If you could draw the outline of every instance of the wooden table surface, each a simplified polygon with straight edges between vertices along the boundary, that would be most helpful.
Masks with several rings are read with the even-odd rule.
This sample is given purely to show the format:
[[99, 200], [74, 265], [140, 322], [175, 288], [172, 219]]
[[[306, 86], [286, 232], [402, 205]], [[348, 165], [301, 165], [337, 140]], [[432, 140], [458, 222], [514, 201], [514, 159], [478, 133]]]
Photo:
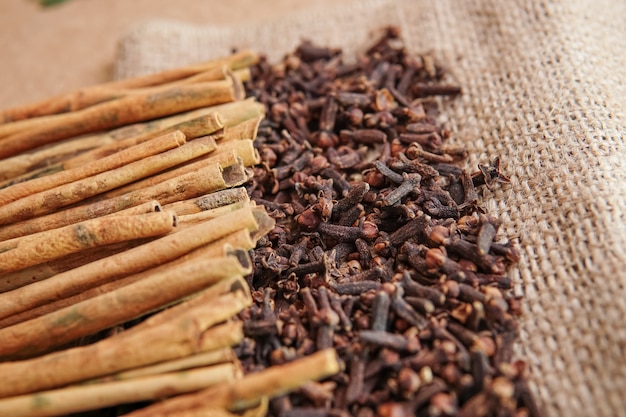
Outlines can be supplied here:
[[70, 0], [55, 6], [42, 8], [36, 0], [0, 0], [0, 79], [2, 83], [0, 90], [0, 108], [5, 108], [45, 98], [84, 86], [111, 80], [117, 42], [134, 24], [151, 19], [175, 19], [185, 22], [210, 25], [225, 25], [271, 19], [315, 5], [332, 5], [338, 0], [228, 0]]

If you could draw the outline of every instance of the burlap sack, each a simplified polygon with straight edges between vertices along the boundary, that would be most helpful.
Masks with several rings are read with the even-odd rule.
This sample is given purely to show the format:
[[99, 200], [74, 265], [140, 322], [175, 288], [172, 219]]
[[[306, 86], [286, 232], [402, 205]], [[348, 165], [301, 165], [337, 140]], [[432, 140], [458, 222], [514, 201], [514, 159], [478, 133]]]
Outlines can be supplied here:
[[528, 362], [532, 388], [548, 416], [626, 416], [626, 148], [624, 144], [626, 96], [626, 25], [626, 2], [606, 0], [533, 1], [473, 0], [415, 0], [397, 1], [375, 0], [342, 4], [332, 10], [314, 10], [285, 19], [244, 27], [196, 27], [174, 22], [153, 22], [136, 27], [120, 43], [116, 74], [122, 78], [228, 54], [231, 47], [252, 48], [267, 53], [272, 60], [278, 60], [304, 37], [353, 51], [365, 46], [370, 32], [387, 23], [399, 24], [410, 47], [417, 52], [432, 51], [464, 90], [463, 96], [446, 105], [444, 111], [457, 140], [471, 149], [470, 168], [499, 155], [513, 183], [484, 194], [485, 209], [504, 220], [504, 234], [519, 241], [523, 257], [517, 269], [512, 272], [526, 298], [517, 355]]

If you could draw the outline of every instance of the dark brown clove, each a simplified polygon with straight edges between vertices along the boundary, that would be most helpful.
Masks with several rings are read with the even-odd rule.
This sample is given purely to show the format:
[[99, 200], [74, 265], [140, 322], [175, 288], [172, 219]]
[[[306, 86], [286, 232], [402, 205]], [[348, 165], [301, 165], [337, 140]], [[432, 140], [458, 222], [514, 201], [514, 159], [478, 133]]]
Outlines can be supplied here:
[[376, 331], [386, 331], [388, 322], [389, 309], [391, 302], [389, 294], [384, 291], [378, 291], [375, 297], [372, 309], [372, 318], [371, 330]]
[[460, 87], [455, 85], [429, 84], [423, 83], [418, 83], [413, 86], [413, 90], [414, 94], [418, 97], [424, 97], [436, 95], [456, 95], [461, 94], [462, 91]]
[[397, 284], [396, 290], [391, 299], [391, 306], [397, 316], [401, 318], [419, 330], [423, 330], [427, 327], [428, 323], [427, 319], [419, 313], [403, 298], [404, 292], [403, 287]]
[[402, 287], [406, 295], [424, 298], [431, 301], [436, 307], [443, 306], [446, 300], [446, 296], [440, 291], [435, 288], [422, 285], [413, 280], [408, 273], [404, 273], [401, 281]]
[[[340, 138], [345, 141], [352, 141], [361, 144], [367, 144], [371, 145], [384, 143], [387, 139], [387, 134], [381, 130], [372, 128], [370, 129], [344, 130], [340, 130]], [[361, 114], [356, 115], [350, 114], [351, 122], [356, 125], [363, 120], [363, 115]], [[353, 114], [356, 110], [352, 110]]]
[[366, 343], [381, 347], [386, 347], [400, 351], [415, 351], [419, 348], [413, 344], [409, 339], [402, 335], [397, 334], [384, 331], [363, 330], [359, 333], [361, 339]]
[[332, 281], [328, 284], [335, 292], [341, 295], [359, 295], [368, 291], [377, 289], [380, 287], [381, 283], [377, 281], [368, 281], [350, 282], [342, 284], [337, 284]]
[[408, 240], [413, 238], [418, 237], [428, 231], [428, 227], [430, 223], [430, 217], [425, 215], [420, 215], [422, 216], [417, 216], [398, 229], [390, 235], [389, 240], [391, 245], [397, 246]]

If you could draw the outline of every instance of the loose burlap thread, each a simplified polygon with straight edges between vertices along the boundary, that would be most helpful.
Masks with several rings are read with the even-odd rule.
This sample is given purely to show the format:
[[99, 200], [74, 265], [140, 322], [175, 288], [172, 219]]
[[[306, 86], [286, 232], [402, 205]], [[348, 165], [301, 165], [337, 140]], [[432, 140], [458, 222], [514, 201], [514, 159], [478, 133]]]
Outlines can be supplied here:
[[626, 3], [607, 0], [533, 1], [471, 0], [463, 1], [373, 0], [343, 3], [332, 10], [314, 9], [279, 20], [235, 27], [204, 27], [169, 21], [150, 22], [135, 27], [120, 43], [115, 76], [126, 77], [196, 62], [226, 54], [233, 48], [254, 48], [276, 61], [306, 38], [355, 53], [367, 45], [373, 31], [387, 24], [398, 24], [409, 47], [416, 52], [431, 52], [448, 69], [451, 79], [465, 89], [461, 97], [446, 101], [442, 110], [453, 133], [453, 140], [471, 151], [467, 166], [472, 169], [496, 156], [502, 157], [504, 171], [511, 176], [511, 184], [483, 191], [483, 208], [503, 220], [502, 235], [518, 242], [523, 258], [511, 273], [524, 300], [521, 334], [516, 350], [517, 357], [526, 361], [532, 390], [548, 416], [590, 416], [611, 417], [626, 414], [626, 150], [625, 146], [626, 72], [626, 28], [618, 17], [626, 16]]

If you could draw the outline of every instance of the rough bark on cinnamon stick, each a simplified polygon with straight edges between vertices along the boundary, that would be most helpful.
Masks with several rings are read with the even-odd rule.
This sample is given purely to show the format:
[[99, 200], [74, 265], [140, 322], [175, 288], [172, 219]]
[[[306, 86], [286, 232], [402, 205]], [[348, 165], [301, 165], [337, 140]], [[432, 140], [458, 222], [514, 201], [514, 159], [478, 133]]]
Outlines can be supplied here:
[[[22, 311], [0, 319], [0, 329], [20, 323], [58, 311], [62, 309], [113, 291], [142, 279], [149, 275], [166, 269], [195, 258], [218, 258], [233, 255], [237, 256], [244, 251], [254, 248], [249, 231], [243, 229], [237, 232], [216, 241], [203, 246], [174, 261], [169, 262], [143, 272], [129, 275], [122, 278], [115, 279], [72, 295], [67, 296], [60, 294], [56, 300], [45, 303], [39, 303], [36, 307], [25, 309], [21, 308]], [[247, 284], [236, 277], [226, 280], [222, 280], [217, 284], [212, 285], [210, 289], [193, 295], [197, 303], [201, 300], [209, 300], [213, 297], [237, 289], [246, 291]]]
[[[241, 185], [248, 179], [248, 175], [243, 164], [222, 165], [218, 163], [204, 163], [194, 166], [195, 170], [190, 170], [185, 166], [172, 171], [181, 174], [170, 179], [170, 175], [158, 176], [161, 181], [155, 184], [151, 184], [143, 188], [129, 187], [130, 191], [120, 195], [112, 191], [113, 196], [103, 201], [115, 202], [127, 201], [142, 202], [148, 199], [156, 199], [163, 205], [199, 196], [211, 192], [222, 190], [227, 188]], [[106, 195], [94, 197], [97, 205], [99, 199], [111, 195], [107, 193]]]
[[30, 357], [48, 351], [52, 348], [62, 346], [74, 340], [140, 317], [148, 313], [193, 294], [228, 276], [245, 275], [249, 273], [241, 264], [238, 258], [230, 257], [207, 259], [198, 258], [148, 274], [142, 279], [113, 291], [88, 299], [77, 304], [28, 321], [5, 328], [0, 330], [0, 337], [3, 341], [0, 351], [0, 358]]
[[[223, 122], [218, 113], [208, 113], [197, 117], [175, 123], [153, 121], [147, 124], [151, 128], [135, 126], [127, 132], [102, 134], [89, 137], [83, 136], [57, 144], [48, 146], [40, 152], [33, 151], [32, 155], [26, 154], [20, 154], [13, 157], [4, 159], [0, 171], [0, 179], [6, 180], [0, 184], [0, 188], [42, 177], [62, 171], [80, 167], [95, 162], [131, 147], [160, 136], [179, 131], [184, 134], [187, 139], [192, 139], [203, 136], [212, 135], [216, 139], [220, 139], [223, 129]], [[98, 144], [83, 150], [79, 145], [84, 142]], [[48, 159], [41, 160], [41, 157], [48, 155]], [[31, 165], [38, 162], [41, 167]]]
[[125, 139], [119, 139], [109, 144], [94, 149], [76, 156], [63, 162], [63, 169], [69, 169], [78, 167], [95, 162], [102, 158], [112, 155], [130, 147], [143, 143], [156, 137], [178, 131], [182, 132], [188, 140], [212, 135], [210, 136], [219, 141], [224, 125], [223, 121], [219, 113], [215, 112], [211, 112], [193, 118], [159, 128], [154, 128], [144, 133], [133, 135]]
[[[211, 134], [225, 127], [232, 128], [252, 119], [256, 119], [264, 115], [265, 107], [253, 99], [247, 99], [202, 108], [141, 123], [136, 123], [106, 132], [69, 139], [60, 143], [40, 148], [31, 152], [4, 159], [0, 169], [0, 187], [50, 174], [66, 167], [75, 167], [95, 160], [162, 134], [176, 130], [180, 130], [189, 138]], [[242, 138], [253, 138], [254, 136], [239, 137], [242, 126], [228, 134]], [[207, 120], [207, 127], [203, 130], [198, 120]], [[249, 125], [245, 130], [251, 133]], [[218, 113], [222, 118], [216, 120]]]
[[172, 413], [168, 417], [264, 417], [268, 415], [269, 405], [269, 400], [267, 397], [263, 397], [257, 406], [245, 410], [241, 412], [232, 412], [222, 408], [212, 406], [208, 404], [206, 406]]
[[[45, 304], [41, 304], [36, 307], [30, 308], [4, 318], [0, 319], [0, 329], [40, 317], [77, 304], [84, 301], [113, 291], [142, 279], [147, 275], [169, 267], [168, 263], [141, 273], [134, 274], [105, 283], [73, 295], [67, 296], [60, 295], [58, 299]], [[248, 231], [242, 229], [241, 233], [237, 233], [204, 246], [183, 257], [181, 261], [177, 260], [172, 262], [181, 263], [192, 257], [200, 257], [215, 258], [227, 256], [233, 253], [231, 248], [249, 250], [254, 247], [250, 240]], [[238, 283], [239, 279], [236, 276], [231, 279], [223, 280], [216, 284], [212, 285], [210, 289], [202, 291], [202, 297], [193, 295], [195, 299], [208, 299], [218, 293], [224, 293], [235, 287], [244, 287]]]
[[232, 204], [192, 214], [183, 215], [177, 217], [178, 222], [178, 226], [181, 230], [209, 220], [217, 218], [225, 214], [242, 208], [251, 203], [245, 202], [238, 202]]
[[[176, 259], [194, 250], [244, 229], [250, 233], [259, 229], [259, 223], [252, 207], [246, 207], [216, 219], [210, 220], [185, 230], [165, 236], [159, 239], [97, 261], [58, 274], [45, 280], [0, 294], [0, 317], [4, 318], [54, 301], [58, 298], [68, 297], [113, 280], [141, 272]], [[256, 216], [262, 215], [257, 210]]]
[[[147, 238], [137, 240], [127, 241], [87, 250], [52, 261], [0, 275], [0, 292], [8, 291], [43, 280], [55, 275], [121, 252], [147, 243], [155, 238]], [[236, 248], [252, 249], [254, 245], [248, 232], [245, 242], [240, 236], [245, 236], [236, 231], [236, 234], [230, 235], [223, 239], [225, 244], [230, 243]], [[149, 202], [111, 215], [129, 215], [164, 211], [161, 209], [154, 210], [154, 206], [161, 207], [155, 202]], [[176, 230], [182, 230], [180, 221], [180, 217], [172, 207], [165, 210], [178, 216]], [[223, 215], [230, 210], [225, 211], [221, 210]], [[219, 242], [215, 242], [216, 247]], [[218, 216], [209, 216], [213, 218]]]
[[219, 304], [228, 303], [235, 299], [251, 300], [251, 295], [248, 287], [245, 283], [243, 275], [231, 275], [220, 280], [208, 287], [196, 293], [177, 304], [169, 307], [161, 312], [150, 317], [133, 327], [127, 330], [124, 334], [118, 337], [127, 337], [141, 331], [161, 325], [170, 321], [176, 320], [179, 315], [184, 315], [189, 311], [199, 307], [211, 305], [211, 308], [218, 308], [212, 304]]
[[3, 274], [46, 262], [83, 250], [129, 240], [149, 237], [166, 234], [172, 231], [176, 224], [176, 217], [170, 212], [160, 212], [130, 216], [118, 216], [98, 218], [62, 228], [1, 242], [0, 243], [0, 273]]
[[181, 113], [170, 115], [145, 122], [141, 122], [132, 124], [108, 131], [85, 136], [83, 138], [91, 139], [104, 137], [112, 141], [120, 141], [139, 136], [140, 137], [172, 128], [177, 129], [177, 126], [181, 126], [195, 119], [209, 116], [213, 114], [219, 114], [221, 122], [223, 123], [222, 127], [232, 127], [251, 119], [264, 116], [266, 107], [253, 98], [247, 98], [242, 100], [215, 105], [202, 107], [198, 109], [188, 111]]
[[[19, 156], [8, 159], [9, 164], [0, 168], [0, 177], [11, 178], [2, 183], [0, 187], [4, 188], [15, 184], [22, 183], [81, 167], [85, 169], [91, 165], [103, 159], [112, 159], [114, 155], [128, 153], [127, 149], [137, 146], [161, 136], [179, 131], [189, 140], [210, 135], [216, 140], [222, 137], [223, 123], [218, 113], [210, 113], [196, 118], [163, 128], [156, 128], [142, 134], [133, 135], [125, 139], [115, 139], [105, 136], [106, 142], [101, 145], [61, 160], [55, 164], [49, 163], [37, 170], [21, 171], [11, 170], [11, 162]], [[64, 152], [63, 147], [58, 147], [57, 152]], [[70, 142], [69, 146], [74, 147], [74, 143]]]
[[[239, 342], [243, 337], [241, 321], [229, 320], [252, 301], [241, 292], [237, 292], [217, 300], [210, 305], [204, 305], [190, 309], [170, 320], [157, 326], [147, 327], [143, 330], [124, 336], [124, 332], [89, 345], [70, 348], [29, 359], [0, 363], [0, 375], [5, 383], [0, 386], [0, 398], [37, 392], [109, 375], [132, 369], [186, 357], [190, 355], [229, 347]], [[149, 349], [137, 348], [148, 345]]]
[[[0, 125], [0, 140], [18, 147], [18, 150], [27, 150], [59, 140], [79, 135], [113, 128], [202, 107], [234, 101], [242, 98], [241, 80], [231, 73], [226, 73], [226, 80], [201, 82], [193, 84], [166, 85], [116, 93], [114, 98], [84, 109], [61, 114], [38, 117]], [[30, 145], [17, 145], [13, 139], [20, 138], [30, 141]], [[154, 100], [163, 100], [163, 104], [151, 105]]]
[[[0, 168], [0, 188], [13, 184], [9, 180], [31, 172], [45, 172], [47, 167], [56, 165], [67, 159], [79, 154], [109, 143], [113, 140], [102, 135], [92, 137], [83, 137], [73, 138], [63, 141], [28, 152], [21, 153], [12, 157], [3, 159]], [[57, 171], [53, 168], [53, 172]]]
[[[104, 246], [99, 246], [73, 253], [54, 260], [45, 262], [4, 274], [0, 274], [0, 293], [12, 290], [44, 280], [58, 274], [81, 266], [119, 253], [147, 243], [163, 235], [138, 239], [128, 240]], [[177, 224], [176, 230], [181, 230]]]
[[224, 132], [224, 136], [223, 140], [224, 142], [235, 139], [255, 139], [258, 133], [258, 129], [263, 118], [262, 115], [258, 117], [249, 119], [231, 127], [226, 127]]
[[[0, 292], [8, 291], [29, 284], [48, 278], [54, 275], [77, 267], [84, 264], [100, 259], [145, 243], [151, 239], [150, 238], [127, 241], [87, 250], [63, 257], [57, 260], [36, 265], [6, 274], [0, 274]], [[117, 215], [130, 216], [164, 211], [158, 202], [154, 201], [150, 201], [143, 204], [109, 215], [113, 216]], [[166, 210], [175, 215], [177, 213], [172, 210]]]
[[139, 368], [121, 372], [105, 377], [83, 382], [87, 384], [103, 382], [127, 380], [152, 375], [157, 375], [165, 373], [223, 364], [231, 364], [236, 363], [237, 359], [231, 347], [193, 354], [189, 356]]
[[[49, 314], [98, 296], [106, 294], [160, 272], [170, 270], [183, 263], [200, 258], [204, 259], [219, 258], [233, 255], [239, 257], [240, 263], [246, 263], [245, 251], [255, 248], [248, 229], [242, 229], [223, 238], [200, 247], [177, 259], [139, 273], [133, 274], [98, 285], [77, 293], [73, 290], [64, 292], [60, 288], [58, 298], [47, 303], [40, 302], [31, 308], [19, 307], [20, 311], [0, 319], [0, 329], [7, 327]], [[208, 300], [216, 295], [239, 286], [244, 291], [247, 285], [241, 285], [236, 278], [223, 280], [218, 284], [212, 285], [210, 289], [201, 291], [202, 296], [193, 295], [197, 301]], [[36, 297], [36, 292], [31, 296]]]
[[213, 152], [203, 155], [176, 168], [132, 183], [115, 189], [101, 195], [100, 198], [112, 198], [133, 191], [140, 190], [185, 174], [196, 171], [210, 165], [219, 164], [222, 168], [227, 168], [237, 164], [241, 164], [246, 167], [252, 166], [258, 163], [260, 160], [258, 153], [254, 147], [252, 140], [248, 139], [227, 141], [224, 145], [217, 146]]
[[121, 151], [87, 165], [54, 173], [50, 175], [13, 185], [0, 190], [0, 206], [10, 203], [24, 197], [75, 181], [99, 174], [125, 165], [172, 149], [183, 145], [186, 141], [183, 133], [173, 133], [164, 135]]
[[134, 378], [126, 381], [116, 381], [80, 386], [72, 386], [56, 390], [39, 392], [32, 394], [0, 399], [0, 415], [30, 417], [42, 417], [62, 415], [83, 411], [94, 410], [121, 404], [152, 400], [157, 400], [202, 389], [224, 383], [230, 383], [240, 378], [240, 372], [234, 364], [222, 364], [188, 370]]
[[194, 214], [202, 211], [216, 208], [230, 204], [246, 201], [250, 201], [248, 193], [244, 187], [238, 187], [210, 193], [200, 197], [168, 204], [163, 207], [164, 210], [172, 211], [178, 215]]
[[[0, 225], [23, 220], [49, 213], [55, 210], [81, 201], [137, 180], [146, 177], [213, 151], [216, 145], [212, 138], [205, 139], [196, 139], [176, 148], [126, 164], [110, 170], [35, 193], [26, 196], [16, 201], [10, 202], [3, 206], [0, 212]], [[182, 132], [179, 137], [183, 138]]]
[[15, 154], [60, 140], [79, 135], [117, 127], [139, 121], [143, 121], [192, 109], [238, 100], [242, 99], [242, 87], [238, 79], [232, 78], [230, 80], [210, 82], [180, 86], [175, 87], [168, 91], [131, 96], [103, 103], [78, 111], [55, 116], [46, 116], [44, 121], [31, 128], [11, 134], [0, 139], [0, 157], [7, 157]]
[[[156, 184], [146, 188], [135, 190], [119, 196], [100, 201], [89, 200], [69, 208], [49, 214], [10, 224], [0, 226], [0, 239], [6, 239], [39, 232], [72, 224], [81, 221], [110, 214], [143, 204], [148, 201], [157, 200], [163, 204], [167, 204], [196, 197], [212, 192], [240, 185], [248, 179], [243, 166], [239, 165], [232, 165], [224, 169], [219, 165], [210, 165], [200, 169]], [[23, 213], [24, 216], [32, 214]]]
[[257, 373], [252, 373], [235, 382], [212, 388], [208, 388], [197, 393], [182, 395], [153, 405], [128, 414], [129, 417], [148, 417], [167, 416], [173, 413], [205, 407], [208, 403], [213, 407], [222, 407], [233, 411], [242, 410], [255, 406], [264, 397], [273, 397], [282, 395], [295, 389], [310, 381], [324, 379], [337, 373], [342, 369], [335, 349], [326, 349], [288, 363], [271, 367]]

